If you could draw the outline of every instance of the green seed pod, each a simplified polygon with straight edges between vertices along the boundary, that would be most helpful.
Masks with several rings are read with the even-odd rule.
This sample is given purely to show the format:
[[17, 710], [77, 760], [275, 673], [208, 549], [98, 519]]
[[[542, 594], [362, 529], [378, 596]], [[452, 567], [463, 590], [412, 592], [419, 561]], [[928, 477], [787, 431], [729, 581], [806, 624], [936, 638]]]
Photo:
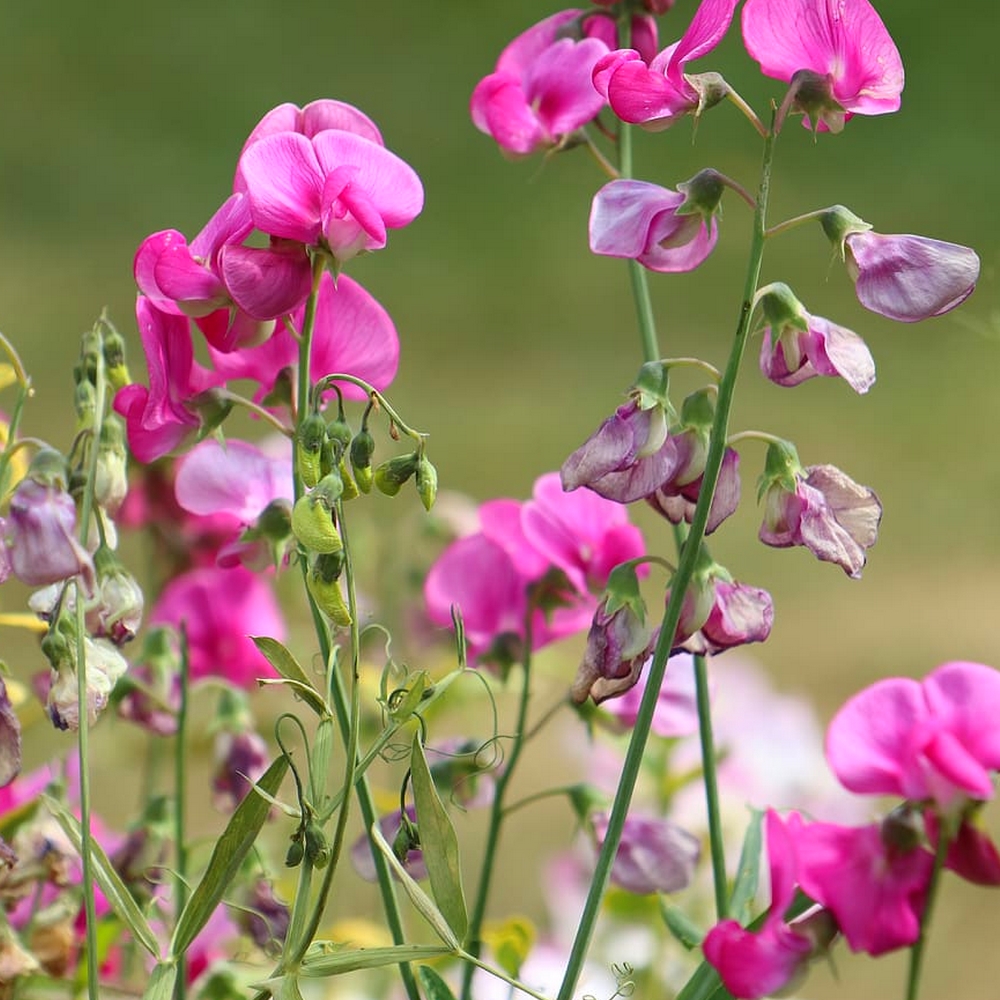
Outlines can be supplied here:
[[343, 491], [341, 497], [342, 501], [348, 501], [356, 498], [359, 494], [359, 489], [352, 475], [346, 458], [342, 455], [339, 462], [338, 470], [343, 486]]
[[330, 860], [330, 853], [325, 836], [320, 828], [310, 821], [305, 830], [305, 851], [310, 862], [317, 868], [324, 868]]
[[304, 848], [301, 839], [301, 835], [296, 833], [289, 845], [285, 859], [285, 865], [290, 868], [296, 867], [302, 862], [304, 855]]
[[436, 467], [422, 454], [417, 465], [415, 480], [417, 491], [425, 510], [429, 512], [433, 505], [437, 494], [438, 480]]
[[351, 625], [352, 619], [336, 578], [330, 579], [325, 578], [325, 574], [314, 565], [307, 575], [306, 581], [308, 589], [320, 610], [325, 614], [337, 625], [341, 627], [347, 627]]
[[299, 473], [306, 487], [312, 489], [321, 479], [320, 459], [326, 432], [325, 424], [320, 414], [312, 414], [303, 421], [296, 434], [296, 459]]
[[309, 551], [323, 553], [339, 552], [344, 546], [332, 518], [329, 506], [321, 498], [314, 495], [314, 491], [301, 497], [294, 505], [291, 520], [292, 531], [298, 541]]
[[350, 461], [358, 487], [364, 493], [370, 492], [373, 480], [371, 466], [371, 459], [375, 449], [374, 439], [367, 429], [363, 428], [352, 440], [350, 447]]
[[386, 496], [395, 496], [416, 471], [418, 463], [418, 456], [414, 453], [407, 455], [394, 457], [382, 463], [374, 470], [374, 485]]

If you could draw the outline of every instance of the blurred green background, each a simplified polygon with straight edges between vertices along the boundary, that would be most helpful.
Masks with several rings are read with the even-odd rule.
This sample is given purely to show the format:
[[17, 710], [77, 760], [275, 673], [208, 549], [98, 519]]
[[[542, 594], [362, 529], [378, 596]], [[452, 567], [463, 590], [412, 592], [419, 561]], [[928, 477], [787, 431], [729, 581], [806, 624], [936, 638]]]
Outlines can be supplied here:
[[[65, 447], [71, 418], [71, 369], [79, 337], [105, 305], [131, 342], [135, 375], [143, 373], [133, 326], [132, 252], [146, 234], [167, 227], [194, 235], [227, 195], [241, 142], [262, 114], [277, 103], [335, 97], [356, 103], [380, 124], [388, 145], [417, 168], [426, 187], [426, 211], [409, 229], [391, 235], [389, 249], [350, 268], [394, 316], [402, 342], [402, 367], [391, 397], [409, 421], [428, 431], [443, 486], [476, 496], [526, 496], [536, 476], [557, 466], [619, 402], [641, 361], [624, 264], [590, 255], [585, 238], [589, 202], [602, 179], [585, 153], [508, 163], [467, 118], [468, 95], [511, 37], [558, 7], [548, 2], [272, 3], [261, 1], [78, 4], [8, 0], [0, 24], [0, 329], [17, 344], [38, 389], [27, 425]], [[789, 281], [810, 310], [861, 332], [875, 356], [880, 380], [866, 398], [831, 380], [782, 391], [759, 377], [752, 348], [737, 399], [733, 429], [760, 428], [792, 438], [806, 463], [831, 462], [878, 491], [886, 507], [882, 530], [861, 583], [799, 551], [770, 551], [757, 543], [753, 485], [764, 454], [752, 444], [743, 449], [744, 505], [712, 546], [737, 577], [772, 590], [776, 607], [775, 633], [758, 655], [784, 687], [813, 695], [825, 720], [848, 693], [886, 673], [921, 675], [948, 658], [1000, 663], [999, 455], [994, 434], [1000, 414], [999, 214], [993, 188], [999, 151], [996, 7], [982, 0], [959, 0], [946, 8], [883, 0], [879, 8], [902, 53], [908, 76], [902, 110], [894, 116], [853, 120], [838, 138], [788, 127], [778, 145], [771, 221], [840, 201], [884, 232], [915, 232], [975, 246], [984, 265], [978, 291], [960, 312], [909, 327], [864, 312], [818, 228], [799, 229], [768, 248], [763, 279]], [[748, 211], [731, 198], [715, 255], [695, 274], [651, 279], [665, 355], [702, 355], [721, 366], [735, 324], [749, 229]], [[1000, 975], [997, 896], [948, 882], [936, 921], [925, 998], [992, 998]], [[706, 115], [693, 142], [690, 123], [638, 139], [637, 173], [670, 186], [711, 165], [754, 187], [760, 145], [728, 104]], [[817, 973], [803, 995], [865, 999], [900, 993], [900, 963], [851, 958], [841, 951], [839, 988]], [[720, 70], [761, 112], [782, 87], [761, 77], [732, 32], [715, 57], [693, 68]], [[661, 23], [661, 44], [678, 38], [695, 8], [683, 0]], [[651, 547], [670, 551], [666, 526], [643, 517]]]

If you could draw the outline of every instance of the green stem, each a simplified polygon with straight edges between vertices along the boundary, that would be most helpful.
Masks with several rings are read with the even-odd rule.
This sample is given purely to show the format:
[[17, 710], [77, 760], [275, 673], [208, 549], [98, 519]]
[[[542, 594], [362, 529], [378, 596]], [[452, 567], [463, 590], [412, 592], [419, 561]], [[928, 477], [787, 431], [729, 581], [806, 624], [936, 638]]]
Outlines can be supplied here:
[[831, 210], [828, 208], [823, 208], [791, 218], [775, 225], [765, 230], [765, 237], [769, 239], [806, 223], [813, 221], [820, 218]]
[[758, 284], [763, 254], [765, 226], [774, 138], [773, 133], [765, 140], [761, 177], [744, 291], [734, 340], [719, 391], [702, 485], [690, 528], [672, 585], [658, 640], [608, 823], [608, 827], [557, 1000], [571, 1000], [595, 929], [601, 901], [619, 845], [625, 820], [638, 777], [669, 655], [672, 648], [683, 601], [697, 561], [724, 455], [729, 420], [736, 383], [750, 328], [753, 298]]
[[[494, 795], [490, 813], [487, 837], [480, 869], [480, 877], [476, 896], [470, 917], [467, 936], [468, 950], [474, 958], [478, 959], [481, 946], [480, 938], [488, 901], [502, 826], [505, 815], [504, 801], [507, 790], [525, 743], [530, 695], [532, 641], [530, 620], [535, 607], [529, 602], [524, 641], [524, 653], [522, 661], [522, 681], [515, 732], [509, 758], [503, 771], [496, 780]], [[464, 966], [461, 995], [462, 1000], [470, 1000], [474, 965], [467, 962]]]
[[337, 382], [346, 382], [362, 388], [377, 407], [385, 411], [394, 425], [403, 433], [415, 440], [422, 446], [427, 435], [409, 427], [401, 418], [386, 398], [368, 382], [356, 376], [344, 373], [331, 373], [324, 376], [317, 382], [314, 393], [318, 395]]
[[[174, 881], [175, 911], [178, 915], [183, 912], [187, 898], [187, 884], [188, 854], [186, 840], [186, 741], [189, 703], [190, 673], [189, 645], [186, 627], [181, 627], [180, 695], [174, 749], [175, 787], [174, 830], [175, 844], [175, 876]], [[183, 953], [178, 958], [174, 994], [175, 1000], [183, 1000], [186, 995], [186, 957]]]
[[0, 458], [0, 501], [5, 498], [7, 491], [7, 472], [12, 457], [21, 445], [17, 438], [17, 433], [25, 403], [31, 394], [30, 380], [20, 383], [20, 390], [17, 396], [7, 430], [7, 441]]
[[715, 751], [706, 660], [704, 656], [694, 656], [694, 665], [704, 788], [706, 799], [716, 912], [718, 920], [724, 920], [728, 913], [728, 893], [724, 843], [719, 798]]
[[[312, 263], [312, 284], [310, 294], [306, 302], [300, 339], [297, 390], [295, 405], [295, 422], [297, 430], [308, 415], [308, 405], [311, 382], [310, 370], [311, 348], [320, 282], [326, 267], [326, 258], [321, 254], [315, 254]], [[301, 479], [296, 468], [295, 473], [295, 485], [297, 492], [302, 488]], [[300, 493], [296, 492], [295, 499], [299, 499]]]
[[910, 950], [910, 961], [906, 994], [906, 1000], [917, 1000], [929, 926], [940, 883], [940, 879], [949, 847], [952, 841], [947, 823], [942, 817], [939, 821], [938, 841], [920, 925], [920, 934]]

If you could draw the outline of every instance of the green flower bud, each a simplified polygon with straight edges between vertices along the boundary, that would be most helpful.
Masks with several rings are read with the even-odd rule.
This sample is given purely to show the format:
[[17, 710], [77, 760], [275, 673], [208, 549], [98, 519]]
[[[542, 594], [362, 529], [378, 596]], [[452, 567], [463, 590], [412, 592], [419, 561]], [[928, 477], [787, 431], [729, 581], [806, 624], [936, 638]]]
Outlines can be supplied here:
[[333, 520], [329, 504], [325, 502], [323, 496], [317, 496], [315, 490], [300, 498], [294, 505], [291, 518], [292, 531], [298, 541], [309, 551], [323, 553], [331, 553], [341, 551], [343, 544]]
[[342, 483], [342, 490], [341, 501], [347, 501], [352, 500], [359, 496], [359, 489], [351, 473], [346, 457], [342, 454], [339, 461], [338, 470]]
[[375, 447], [375, 443], [371, 434], [364, 428], [352, 439], [350, 447], [350, 460], [358, 488], [364, 493], [370, 492], [372, 486], [373, 478], [371, 467], [371, 460]]
[[330, 422], [326, 427], [326, 436], [329, 441], [339, 445], [341, 451], [345, 451], [350, 447], [353, 436], [353, 432], [349, 424], [347, 423], [342, 414], [336, 419]]
[[438, 480], [437, 472], [434, 466], [427, 458], [422, 455], [419, 460], [417, 466], [415, 480], [417, 491], [425, 510], [429, 512], [434, 503], [437, 494]]
[[374, 470], [374, 483], [377, 489], [385, 495], [391, 497], [397, 495], [402, 487], [416, 471], [419, 459], [416, 453], [402, 456], [397, 456], [382, 463]]
[[342, 552], [319, 557], [313, 564], [306, 576], [307, 587], [318, 607], [338, 626], [347, 627], [351, 625], [352, 619], [337, 580], [343, 561]]
[[312, 865], [317, 868], [323, 868], [329, 863], [330, 853], [325, 836], [320, 828], [315, 823], [311, 822], [305, 827], [305, 853]]
[[305, 419], [298, 428], [296, 435], [296, 461], [299, 474], [307, 488], [315, 487], [321, 478], [320, 460], [326, 432], [325, 422], [319, 414], [314, 413]]
[[286, 852], [285, 865], [291, 868], [297, 867], [302, 862], [304, 855], [304, 847], [301, 839], [301, 835], [297, 832], [293, 837]]

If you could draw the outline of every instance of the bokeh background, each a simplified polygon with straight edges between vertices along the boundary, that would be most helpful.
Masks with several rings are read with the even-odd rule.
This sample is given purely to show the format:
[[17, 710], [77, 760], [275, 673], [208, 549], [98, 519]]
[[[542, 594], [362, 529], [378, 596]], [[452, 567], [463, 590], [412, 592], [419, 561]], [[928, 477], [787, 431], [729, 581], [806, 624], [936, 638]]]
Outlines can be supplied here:
[[[101, 4], [6, 2], [0, 20], [0, 329], [17, 344], [38, 388], [29, 426], [65, 446], [71, 417], [71, 368], [81, 333], [105, 306], [133, 345], [133, 368], [142, 374], [134, 328], [131, 256], [145, 234], [168, 227], [195, 234], [228, 193], [236, 155], [258, 117], [277, 103], [335, 97], [356, 103], [380, 124], [388, 145], [418, 169], [426, 188], [426, 211], [387, 250], [351, 268], [394, 316], [404, 349], [392, 399], [411, 422], [428, 431], [443, 485], [476, 497], [527, 496], [535, 476], [557, 466], [619, 402], [641, 360], [624, 265], [588, 254], [585, 229], [591, 196], [603, 180], [585, 153], [509, 163], [468, 121], [468, 95], [511, 37], [558, 7], [549, 0], [278, 4], [264, 0], [179, 0], [163, 5], [108, 0]], [[784, 391], [764, 382], [748, 356], [733, 429], [760, 428], [792, 438], [806, 463], [832, 462], [878, 490], [886, 509], [880, 537], [860, 583], [798, 551], [770, 551], [757, 543], [753, 488], [763, 449], [744, 448], [744, 509], [716, 538], [712, 551], [740, 578], [771, 590], [777, 607], [774, 634], [758, 656], [782, 687], [812, 696], [824, 721], [856, 688], [886, 674], [921, 675], [948, 658], [1000, 663], [1000, 454], [998, 448], [1000, 349], [1000, 220], [994, 188], [1000, 149], [996, 8], [985, 0], [959, 0], [945, 7], [884, 0], [879, 8], [903, 55], [908, 80], [899, 114], [852, 121], [838, 138], [787, 128], [777, 151], [771, 221], [841, 201], [884, 232], [916, 232], [975, 246], [983, 259], [980, 287], [961, 312], [909, 327], [864, 312], [817, 226], [798, 230], [769, 247], [763, 278], [790, 282], [811, 311], [853, 328], [866, 338], [878, 365], [878, 383], [864, 399], [831, 380]], [[667, 355], [699, 354], [721, 365], [734, 327], [749, 229], [748, 211], [732, 198], [715, 255], [694, 275], [652, 277], [662, 346]], [[990, 1000], [1000, 981], [1000, 898], [948, 881], [936, 920], [924, 997]], [[694, 135], [690, 123], [637, 140], [637, 173], [670, 186], [711, 165], [754, 187], [760, 145], [735, 110], [726, 104], [707, 115]], [[859, 1000], [901, 994], [902, 964], [853, 958], [840, 950], [838, 985], [820, 969], [803, 992]], [[719, 69], [760, 111], [782, 91], [744, 55], [736, 29], [703, 68]], [[683, 0], [661, 23], [661, 43], [679, 38], [696, 5]], [[669, 550], [669, 531], [645, 518], [651, 546]], [[4, 639], [3, 658], [20, 657], [22, 648]]]

